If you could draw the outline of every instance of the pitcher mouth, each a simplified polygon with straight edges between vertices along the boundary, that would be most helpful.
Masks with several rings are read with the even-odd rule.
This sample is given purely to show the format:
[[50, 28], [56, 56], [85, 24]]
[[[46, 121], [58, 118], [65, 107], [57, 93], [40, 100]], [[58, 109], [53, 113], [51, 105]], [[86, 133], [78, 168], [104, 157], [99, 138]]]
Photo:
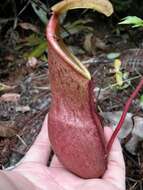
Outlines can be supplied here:
[[47, 34], [47, 39], [50, 45], [55, 51], [64, 61], [66, 63], [88, 80], [91, 80], [91, 76], [89, 72], [86, 68], [80, 61], [77, 57], [75, 57], [72, 53], [66, 46], [62, 40], [59, 34], [59, 21], [58, 19], [61, 14], [69, 10], [74, 9], [79, 9], [77, 8], [84, 9], [92, 9], [104, 14], [104, 15], [109, 16], [113, 13], [113, 8], [111, 3], [107, 0], [88, 0], [90, 1], [84, 0], [66, 0], [58, 3], [52, 7], [53, 14], [51, 18], [47, 27], [46, 36]]
[[77, 9], [92, 9], [97, 11], [98, 12], [102, 13], [107, 16], [110, 16], [113, 12], [113, 7], [111, 3], [109, 2], [111, 1], [105, 0], [76, 0], [77, 1], [73, 0], [64, 0], [56, 4], [52, 7], [52, 11], [58, 14], [61, 14], [67, 12], [68, 10]]
[[90, 73], [77, 57], [73, 55], [71, 51], [67, 48], [59, 34], [59, 20], [58, 17], [60, 16], [55, 14], [57, 13], [53, 13], [53, 14], [50, 20], [46, 30], [46, 34], [48, 42], [54, 49], [57, 54], [63, 59], [64, 59], [65, 63], [72, 67], [75, 71], [79, 73], [85, 78], [88, 80], [91, 80], [91, 76]]

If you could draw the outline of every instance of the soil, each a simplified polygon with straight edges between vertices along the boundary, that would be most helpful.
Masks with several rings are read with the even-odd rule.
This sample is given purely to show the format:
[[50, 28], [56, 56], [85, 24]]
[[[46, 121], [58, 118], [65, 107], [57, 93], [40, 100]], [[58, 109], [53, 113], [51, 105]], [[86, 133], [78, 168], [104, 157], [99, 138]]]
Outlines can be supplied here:
[[[0, 130], [0, 168], [3, 169], [9, 167], [14, 167], [25, 154], [34, 141], [40, 130], [45, 116], [47, 114], [50, 107], [51, 99], [51, 94], [49, 82], [48, 65], [46, 61], [37, 60], [36, 66], [32, 67], [23, 58], [20, 52], [12, 50], [14, 45], [14, 37], [11, 37], [11, 43], [5, 46], [6, 42], [4, 41], [0, 44], [2, 49], [1, 55], [0, 78], [0, 82], [9, 86], [9, 88], [2, 90], [0, 89], [0, 97], [7, 93], [17, 93], [21, 97], [16, 101], [8, 101], [4, 99], [0, 99], [0, 126], [6, 126], [11, 129], [16, 131], [14, 134], [9, 136], [8, 131], [5, 136]], [[98, 107], [99, 111], [107, 111], [109, 112], [122, 110], [126, 101], [139, 82], [143, 72], [142, 66], [143, 62], [142, 49], [137, 53], [139, 49], [131, 51], [128, 49], [135, 48], [142, 48], [142, 30], [135, 31], [129, 30], [125, 31], [119, 35], [112, 30], [112, 33], [107, 30], [105, 31], [100, 29], [95, 31], [95, 41], [97, 36], [101, 39], [106, 46], [104, 49], [95, 47], [95, 52], [88, 52], [78, 56], [85, 62], [85, 65], [91, 73], [97, 87], [108, 90], [106, 96], [101, 100], [97, 98]], [[123, 144], [122, 144], [124, 156], [126, 164], [126, 182], [128, 190], [142, 190], [143, 186], [143, 141], [139, 142], [135, 155], [129, 153], [124, 146], [127, 140], [126, 138]], [[113, 60], [107, 58], [108, 52], [120, 52], [121, 54], [120, 59], [127, 63], [126, 67], [121, 66], [121, 73], [128, 73], [127, 79], [133, 79], [131, 80], [127, 80], [126, 84], [129, 86], [122, 88], [117, 84], [115, 77], [115, 71], [113, 63]], [[142, 109], [138, 104], [140, 95], [143, 94], [143, 89], [134, 102], [129, 111], [135, 115], [143, 116]], [[102, 37], [106, 32], [106, 38]], [[136, 70], [133, 69], [133, 65], [136, 66]]]

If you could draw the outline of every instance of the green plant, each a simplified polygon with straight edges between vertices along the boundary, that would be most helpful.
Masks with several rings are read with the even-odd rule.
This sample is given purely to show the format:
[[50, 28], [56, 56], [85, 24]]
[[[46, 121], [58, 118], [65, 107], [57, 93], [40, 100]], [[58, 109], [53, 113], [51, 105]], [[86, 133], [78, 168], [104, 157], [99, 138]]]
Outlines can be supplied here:
[[[42, 35], [43, 34], [36, 34], [34, 33], [25, 38], [25, 42], [22, 45], [22, 47], [26, 47], [31, 50], [25, 52], [23, 56], [25, 57], [23, 58], [30, 59], [33, 57], [37, 58], [41, 57], [39, 58], [43, 57], [44, 52], [47, 50], [47, 43], [45, 39]], [[21, 43], [19, 46], [16, 47], [19, 49], [21, 48]]]
[[124, 18], [123, 18], [121, 22], [118, 24], [127, 25], [132, 25], [133, 28], [139, 27], [143, 27], [143, 19], [140, 18], [136, 16], [128, 16]]

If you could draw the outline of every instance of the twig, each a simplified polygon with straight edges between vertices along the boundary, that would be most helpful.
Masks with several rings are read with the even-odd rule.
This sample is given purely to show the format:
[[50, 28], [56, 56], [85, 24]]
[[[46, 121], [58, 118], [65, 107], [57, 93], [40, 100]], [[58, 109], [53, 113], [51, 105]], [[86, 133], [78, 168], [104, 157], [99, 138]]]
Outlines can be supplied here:
[[28, 6], [30, 4], [31, 0], [28, 0], [24, 7], [23, 7], [17, 15], [17, 17], [21, 15], [25, 10]]
[[137, 155], [139, 167], [141, 166], [141, 162], [140, 155], [138, 153]]
[[128, 190], [134, 190], [138, 183], [139, 182], [135, 182], [134, 185]]
[[[125, 152], [123, 152], [125, 156], [126, 156], [128, 160], [130, 160], [135, 167], [138, 168], [138, 164], [137, 161], [132, 158], [128, 152], [127, 153], [125, 148], [122, 150]], [[129, 177], [128, 177], [130, 179], [134, 179]]]
[[34, 86], [34, 89], [42, 90], [46, 90], [50, 91], [50, 87], [48, 86], [43, 86], [37, 87], [39, 86]]
[[142, 181], [139, 182], [140, 190], [143, 190], [143, 185]]
[[130, 177], [126, 177], [126, 179], [132, 182], [136, 182], [139, 181], [135, 179]]
[[27, 146], [27, 145], [23, 139], [22, 139], [18, 134], [16, 135], [21, 142], [26, 148]]

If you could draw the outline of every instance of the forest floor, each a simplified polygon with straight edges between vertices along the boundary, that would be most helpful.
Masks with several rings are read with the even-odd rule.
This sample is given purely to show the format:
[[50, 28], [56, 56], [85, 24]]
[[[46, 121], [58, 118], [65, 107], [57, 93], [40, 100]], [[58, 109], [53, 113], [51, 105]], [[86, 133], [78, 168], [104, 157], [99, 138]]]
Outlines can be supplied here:
[[[18, 44], [22, 44], [23, 43], [22, 39], [24, 34], [20, 31], [20, 35], [17, 40], [17, 31], [11, 29], [1, 36], [0, 53], [0, 121], [0, 165], [1, 169], [9, 167], [14, 167], [25, 154], [34, 141], [40, 130], [45, 116], [49, 111], [51, 100], [51, 94], [49, 81], [48, 64], [46, 60], [38, 58], [27, 61], [23, 56], [21, 49], [16, 48]], [[127, 100], [139, 82], [143, 72], [143, 52], [142, 48], [143, 44], [143, 30], [118, 29], [118, 26], [115, 31], [112, 26], [108, 27], [108, 23], [101, 22], [103, 23], [96, 23], [96, 28], [92, 34], [81, 36], [81, 33], [77, 35], [71, 35], [66, 41], [73, 50], [76, 51], [76, 54], [91, 73], [94, 81], [96, 81], [96, 86], [94, 89], [95, 96], [98, 104], [98, 111], [104, 119], [104, 123], [109, 124], [117, 124], [116, 118], [111, 122], [107, 115], [112, 116], [112, 114], [119, 117]], [[120, 134], [120, 139], [122, 144], [124, 156], [126, 163], [126, 182], [128, 190], [143, 190], [143, 138], [136, 135], [136, 140], [133, 132], [136, 120], [136, 118], [143, 118], [143, 107], [141, 98], [143, 94], [143, 89], [134, 101], [129, 111], [131, 115], [130, 120], [132, 127], [129, 127], [130, 131], [127, 129]], [[119, 69], [122, 76], [119, 81], [115, 77], [118, 72], [115, 67], [115, 57], [122, 61], [122, 65]], [[139, 134], [143, 131], [139, 130]]]

